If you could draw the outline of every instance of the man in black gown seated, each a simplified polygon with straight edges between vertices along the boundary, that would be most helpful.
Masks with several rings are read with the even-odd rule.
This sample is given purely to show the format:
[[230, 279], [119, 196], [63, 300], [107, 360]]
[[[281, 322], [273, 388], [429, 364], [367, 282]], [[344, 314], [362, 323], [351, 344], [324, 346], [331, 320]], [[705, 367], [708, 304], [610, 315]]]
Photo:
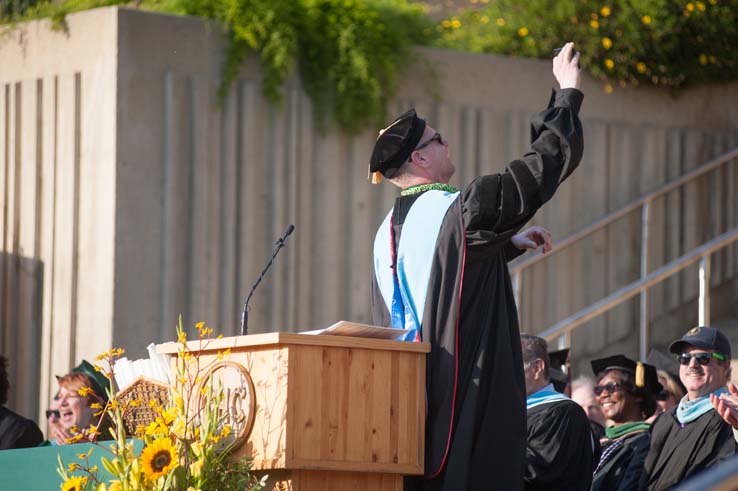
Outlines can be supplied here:
[[539, 337], [522, 334], [521, 339], [527, 400], [527, 434], [526, 465], [524, 481], [526, 490], [568, 491], [589, 490], [592, 482], [595, 443], [592, 436], [588, 419], [584, 411], [578, 404], [554, 390], [550, 382], [549, 369], [550, 363], [545, 340]]
[[736, 444], [731, 427], [714, 408], [710, 399], [727, 393], [726, 384], [730, 377], [731, 346], [726, 336], [716, 328], [703, 326], [691, 329], [680, 339], [671, 344], [670, 351], [678, 355], [680, 378], [687, 390], [687, 394], [676, 407], [657, 418], [652, 427], [651, 445], [645, 464], [640, 487], [651, 491], [667, 489], [703, 470], [733, 456], [736, 450]]

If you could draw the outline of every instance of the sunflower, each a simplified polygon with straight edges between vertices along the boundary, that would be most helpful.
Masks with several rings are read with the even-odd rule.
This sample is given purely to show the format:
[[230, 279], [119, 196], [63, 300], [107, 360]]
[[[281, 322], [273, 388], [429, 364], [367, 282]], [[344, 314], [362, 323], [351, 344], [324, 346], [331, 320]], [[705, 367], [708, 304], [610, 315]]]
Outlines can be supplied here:
[[83, 490], [87, 482], [87, 477], [72, 476], [63, 482], [61, 489], [63, 491], [79, 491]]
[[177, 465], [178, 457], [176, 450], [173, 446], [171, 440], [167, 438], [160, 438], [147, 445], [143, 450], [140, 458], [142, 465], [144, 474], [147, 479], [153, 481], [166, 474]]

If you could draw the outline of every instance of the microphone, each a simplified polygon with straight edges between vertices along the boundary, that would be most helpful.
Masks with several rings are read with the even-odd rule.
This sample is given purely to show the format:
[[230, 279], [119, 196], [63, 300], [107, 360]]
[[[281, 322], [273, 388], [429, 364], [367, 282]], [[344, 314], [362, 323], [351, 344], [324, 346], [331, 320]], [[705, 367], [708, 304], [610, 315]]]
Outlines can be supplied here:
[[241, 322], [241, 335], [246, 335], [248, 332], [248, 304], [255, 290], [261, 281], [267, 271], [271, 266], [275, 258], [279, 251], [283, 246], [288, 236], [293, 232], [295, 228], [293, 224], [289, 224], [280, 238], [275, 243], [275, 247], [268, 262], [253, 285], [244, 303]]

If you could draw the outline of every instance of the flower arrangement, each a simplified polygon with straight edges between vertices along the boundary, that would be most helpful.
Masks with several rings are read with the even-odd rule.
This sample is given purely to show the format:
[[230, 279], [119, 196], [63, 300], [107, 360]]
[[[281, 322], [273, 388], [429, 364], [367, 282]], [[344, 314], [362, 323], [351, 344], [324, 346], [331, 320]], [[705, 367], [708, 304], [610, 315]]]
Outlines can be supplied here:
[[[205, 491], [238, 490], [258, 491], [264, 487], [266, 476], [259, 481], [250, 473], [251, 463], [247, 460], [228, 460], [228, 454], [234, 447], [226, 415], [220, 410], [223, 394], [222, 385], [204, 376], [215, 361], [200, 367], [200, 360], [187, 348], [187, 336], [180, 320], [177, 330], [178, 353], [175, 383], [169, 388], [168, 401], [125, 399], [109, 391], [109, 400], [105, 407], [98, 405], [96, 416], [109, 417], [112, 442], [98, 442], [86, 453], [78, 454], [79, 461], [64, 465], [60, 458], [58, 471], [63, 480], [61, 487], [62, 491]], [[113, 368], [115, 360], [123, 354], [122, 349], [113, 349], [98, 356], [96, 370], [103, 372], [112, 382], [114, 378]], [[134, 435], [127, 435], [125, 419], [131, 411], [148, 410], [152, 416], [149, 424], [135, 429]], [[97, 466], [90, 465], [90, 454], [97, 448], [106, 453], [100, 460], [104, 468], [113, 478], [106, 481]], [[212, 330], [202, 322], [196, 325], [201, 348], [205, 348], [211, 339]], [[79, 433], [92, 438], [99, 433], [97, 427], [93, 426]], [[131, 436], [143, 441], [143, 448], [138, 456]], [[230, 354], [227, 350], [218, 354], [216, 361]]]

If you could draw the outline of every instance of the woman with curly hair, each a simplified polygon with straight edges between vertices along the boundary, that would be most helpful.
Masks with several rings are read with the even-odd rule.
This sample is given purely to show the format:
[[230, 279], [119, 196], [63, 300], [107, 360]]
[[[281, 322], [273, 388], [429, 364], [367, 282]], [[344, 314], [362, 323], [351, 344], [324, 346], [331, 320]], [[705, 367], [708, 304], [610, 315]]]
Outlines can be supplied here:
[[662, 390], [655, 367], [629, 359], [622, 354], [591, 361], [593, 371], [597, 377], [597, 384], [594, 389], [606, 418], [612, 423], [606, 430], [601, 458], [595, 470], [592, 487], [594, 491], [604, 490], [621, 491], [637, 489], [645, 459], [650, 447], [649, 424], [645, 422], [657, 409], [656, 397]]

